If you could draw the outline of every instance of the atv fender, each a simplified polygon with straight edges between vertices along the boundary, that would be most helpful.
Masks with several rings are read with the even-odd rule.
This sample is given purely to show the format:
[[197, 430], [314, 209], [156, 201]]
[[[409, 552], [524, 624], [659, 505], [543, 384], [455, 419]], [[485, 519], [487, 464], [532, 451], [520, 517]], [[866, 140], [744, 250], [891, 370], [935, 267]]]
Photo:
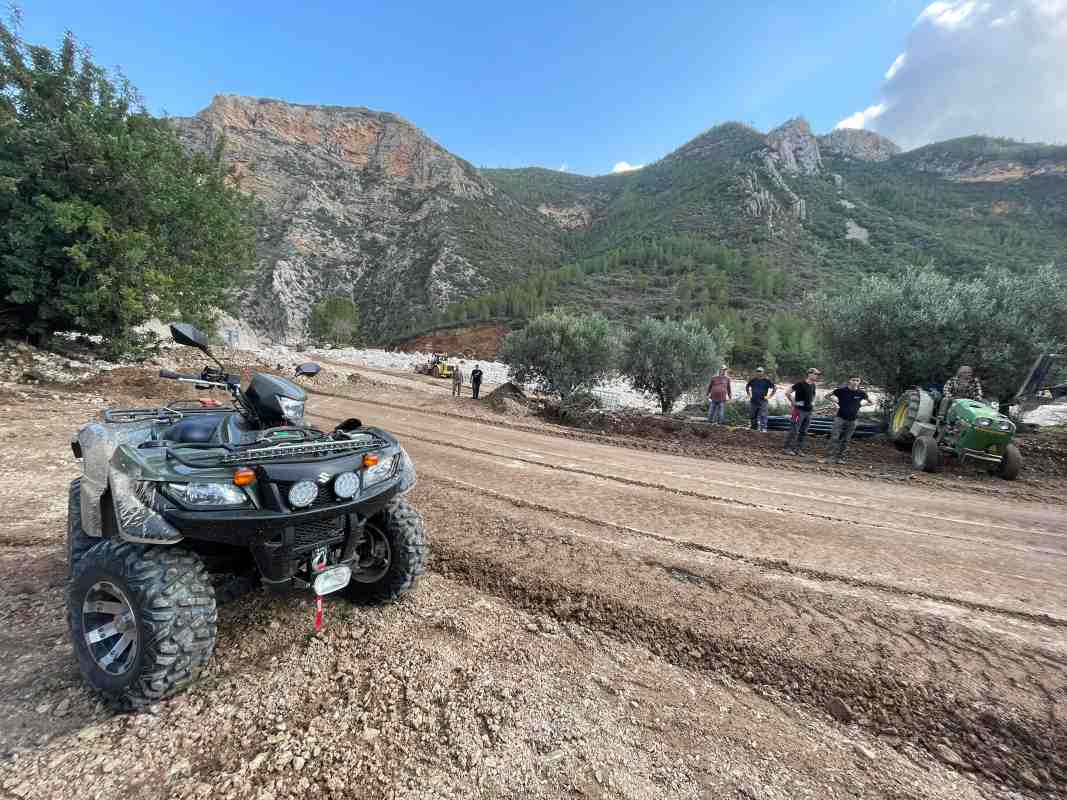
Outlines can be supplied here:
[[128, 542], [144, 544], [175, 544], [183, 540], [183, 536], [177, 529], [152, 508], [156, 505], [157, 486], [156, 482], [141, 482], [132, 477], [127, 470], [137, 465], [122, 462], [121, 453], [117, 464], [110, 469], [110, 484], [112, 501], [115, 512], [116, 525], [120, 538]]

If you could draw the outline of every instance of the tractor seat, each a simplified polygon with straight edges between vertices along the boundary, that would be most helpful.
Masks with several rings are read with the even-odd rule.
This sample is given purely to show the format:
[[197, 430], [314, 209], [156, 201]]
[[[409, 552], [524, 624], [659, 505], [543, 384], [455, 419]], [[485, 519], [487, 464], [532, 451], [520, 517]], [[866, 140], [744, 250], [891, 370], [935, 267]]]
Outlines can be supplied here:
[[177, 443], [204, 443], [211, 442], [216, 436], [223, 415], [188, 416], [160, 432], [160, 438]]

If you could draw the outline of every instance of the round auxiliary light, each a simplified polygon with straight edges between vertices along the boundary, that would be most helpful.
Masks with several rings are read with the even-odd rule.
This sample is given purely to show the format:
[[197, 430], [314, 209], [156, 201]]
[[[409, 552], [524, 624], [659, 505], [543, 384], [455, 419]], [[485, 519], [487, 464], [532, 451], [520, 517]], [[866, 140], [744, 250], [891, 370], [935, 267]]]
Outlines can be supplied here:
[[336, 476], [333, 483], [333, 490], [336, 496], [341, 499], [348, 499], [354, 496], [359, 490], [359, 478], [357, 474], [353, 472], [345, 472]]
[[312, 504], [318, 495], [318, 488], [314, 482], [310, 481], [300, 481], [292, 486], [288, 493], [288, 499], [291, 506], [295, 508], [301, 508], [306, 507]]

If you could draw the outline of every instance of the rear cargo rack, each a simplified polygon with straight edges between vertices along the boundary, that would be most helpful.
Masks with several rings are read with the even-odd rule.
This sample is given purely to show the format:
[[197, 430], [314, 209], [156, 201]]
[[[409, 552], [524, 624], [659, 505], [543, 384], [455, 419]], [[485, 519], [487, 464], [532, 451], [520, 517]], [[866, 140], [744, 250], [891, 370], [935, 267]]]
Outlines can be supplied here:
[[335, 440], [319, 441], [295, 444], [283, 444], [264, 447], [244, 448], [221, 457], [218, 463], [225, 464], [248, 464], [291, 459], [338, 455], [373, 449], [388, 444], [372, 434], [359, 434], [357, 438], [353, 437], [345, 440]]

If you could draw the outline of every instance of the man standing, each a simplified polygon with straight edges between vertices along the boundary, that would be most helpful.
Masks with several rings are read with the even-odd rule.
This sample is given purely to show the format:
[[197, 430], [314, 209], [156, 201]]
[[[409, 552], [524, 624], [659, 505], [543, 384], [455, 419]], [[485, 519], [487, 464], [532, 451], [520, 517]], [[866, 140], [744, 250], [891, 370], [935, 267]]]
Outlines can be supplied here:
[[709, 401], [708, 422], [714, 424], [724, 424], [726, 403], [731, 399], [732, 389], [727, 366], [722, 365], [717, 375], [712, 377], [707, 389], [707, 397]]
[[458, 362], [455, 366], [452, 373], [452, 394], [456, 397], [460, 397], [462, 388], [464, 381], [464, 374], [462, 368], [462, 362]]
[[845, 453], [857, 426], [857, 418], [860, 407], [864, 405], [872, 405], [867, 393], [859, 388], [861, 380], [857, 375], [849, 378], [847, 385], [835, 390], [828, 396], [837, 408], [825, 457], [821, 463], [833, 464], [845, 462]]
[[786, 454], [798, 456], [802, 453], [812, 414], [817, 382], [821, 372], [815, 367], [808, 369], [805, 381], [796, 383], [786, 392], [785, 397], [790, 402], [792, 413], [792, 426], [785, 443], [784, 447]]
[[750, 404], [750, 413], [751, 429], [767, 433], [769, 399], [773, 397], [777, 390], [776, 384], [766, 378], [764, 367], [758, 367], [756, 371], [757, 375], [746, 384], [746, 391]]
[[471, 371], [471, 381], [472, 395], [475, 400], [479, 399], [480, 388], [483, 377], [483, 372], [480, 368], [480, 364], [476, 364], [475, 368]]

